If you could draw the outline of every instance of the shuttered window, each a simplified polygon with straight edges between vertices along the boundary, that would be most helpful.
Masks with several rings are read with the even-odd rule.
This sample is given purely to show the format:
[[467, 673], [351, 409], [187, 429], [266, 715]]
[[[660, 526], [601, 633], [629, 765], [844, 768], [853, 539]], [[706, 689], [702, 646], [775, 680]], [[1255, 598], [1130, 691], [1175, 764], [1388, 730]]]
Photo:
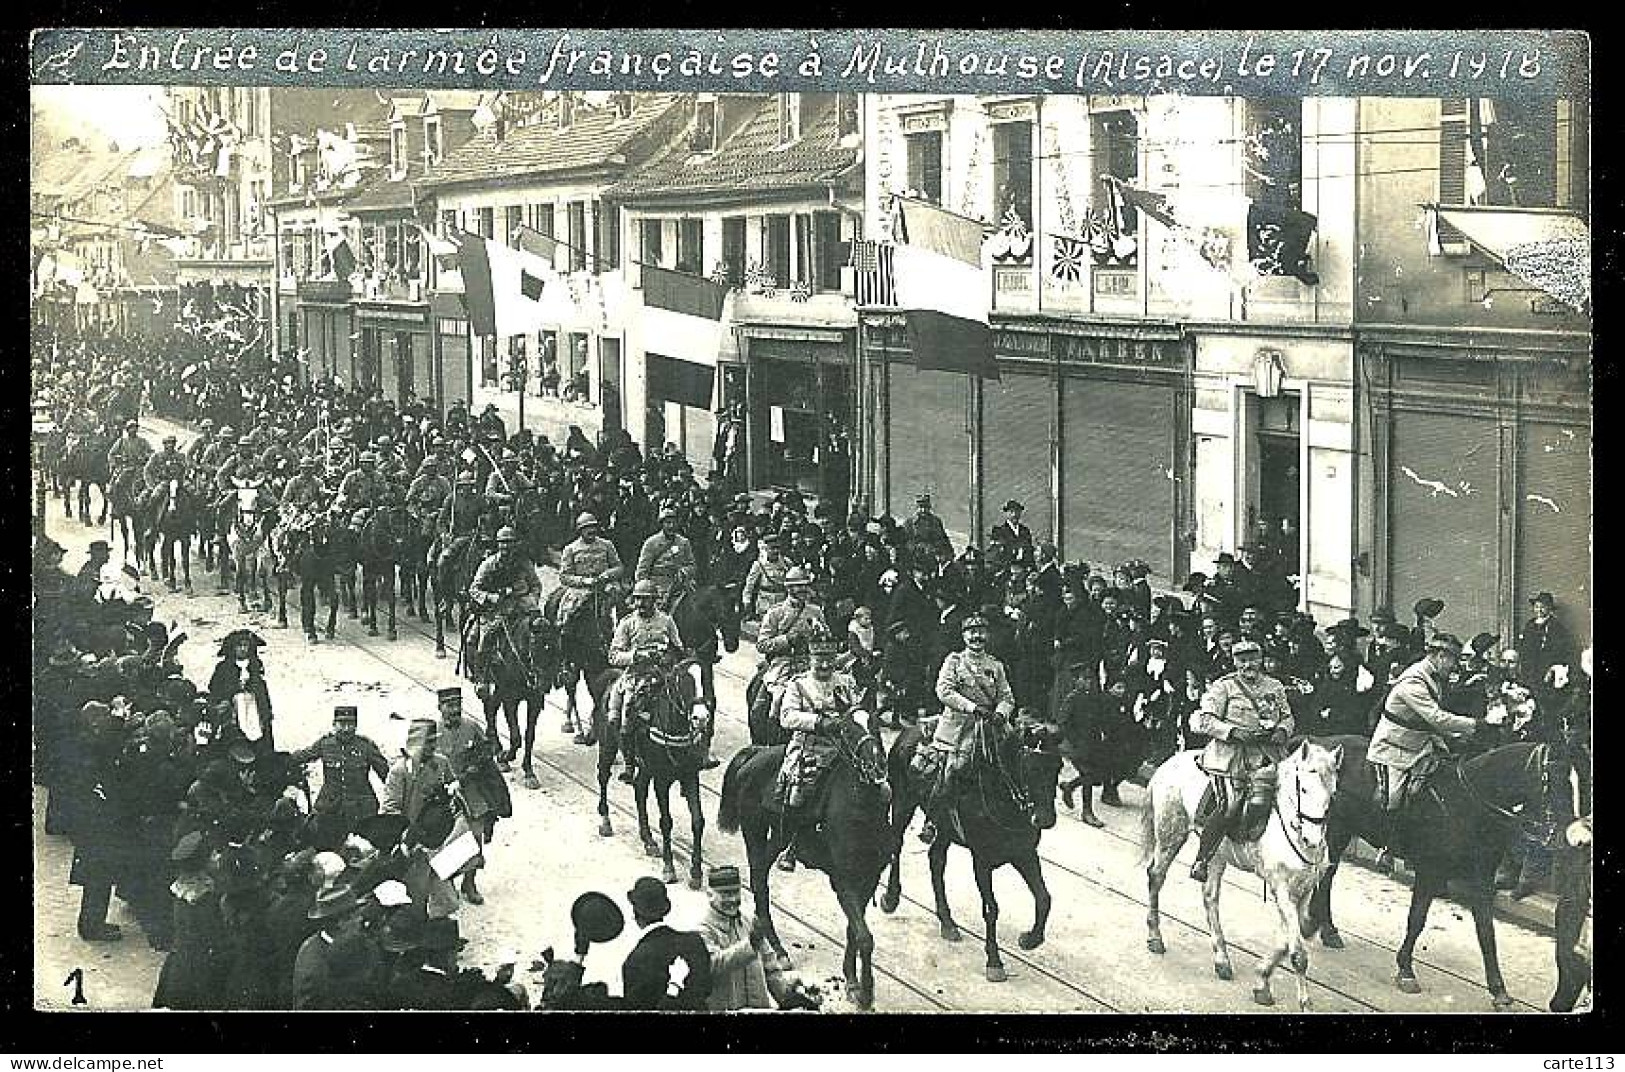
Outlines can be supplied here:
[[1484, 630], [1497, 632], [1498, 516], [1497, 512], [1498, 432], [1493, 420], [1445, 414], [1400, 412], [1393, 418], [1393, 452], [1389, 475], [1391, 483], [1390, 604], [1403, 619], [1417, 600], [1428, 597], [1444, 600], [1446, 608], [1437, 625], [1466, 638]]
[[982, 391], [982, 429], [981, 516], [987, 524], [997, 523], [1002, 504], [1013, 497], [1025, 506], [1023, 521], [1032, 531], [1035, 541], [1046, 541], [1052, 532], [1051, 451], [1054, 399], [1053, 383], [1047, 375], [1005, 373], [1000, 381], [984, 381]]
[[1527, 600], [1537, 592], [1550, 591], [1556, 598], [1559, 617], [1578, 641], [1590, 640], [1592, 495], [1590, 485], [1590, 435], [1588, 427], [1529, 422], [1521, 427], [1519, 499], [1516, 510], [1519, 518], [1515, 616], [1521, 622], [1527, 611]]
[[894, 361], [888, 364], [890, 425], [889, 512], [900, 520], [914, 513], [914, 497], [923, 491], [933, 495], [934, 510], [942, 520], [957, 550], [962, 550], [969, 540], [971, 491], [968, 467], [968, 446], [965, 423], [968, 378], [962, 373], [917, 370], [911, 364]]
[[1109, 567], [1131, 559], [1143, 559], [1154, 572], [1153, 584], [1167, 585], [1179, 579], [1173, 577], [1174, 483], [1169, 474], [1174, 468], [1173, 444], [1176, 436], [1174, 392], [1166, 387], [1076, 378], [1064, 381], [1062, 478], [1064, 555], [1068, 561], [1080, 560]]

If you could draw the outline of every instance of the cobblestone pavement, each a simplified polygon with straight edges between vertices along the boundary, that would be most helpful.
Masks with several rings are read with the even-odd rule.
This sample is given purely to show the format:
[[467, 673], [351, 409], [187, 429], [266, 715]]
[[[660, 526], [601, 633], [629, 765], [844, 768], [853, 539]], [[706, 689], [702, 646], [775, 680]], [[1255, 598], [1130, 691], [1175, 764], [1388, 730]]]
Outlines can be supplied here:
[[[1046, 945], [1026, 953], [1014, 939], [1030, 922], [1031, 899], [1019, 877], [1007, 868], [996, 876], [1008, 983], [984, 980], [980, 908], [967, 854], [955, 850], [948, 867], [948, 897], [966, 938], [956, 945], [942, 940], [932, 908], [924, 845], [911, 835], [904, 840], [903, 905], [892, 915], [872, 906], [868, 916], [876, 938], [877, 1008], [884, 1011], [1250, 1012], [1251, 967], [1272, 936], [1274, 910], [1262, 903], [1258, 879], [1229, 871], [1223, 917], [1238, 975], [1234, 982], [1215, 978], [1199, 888], [1183, 876], [1190, 848], [1162, 895], [1168, 953], [1160, 958], [1145, 952], [1144, 876], [1137, 860], [1137, 788], [1128, 786], [1123, 809], [1102, 808], [1105, 829], [1092, 829], [1065, 814], [1040, 847], [1054, 904]], [[516, 815], [500, 824], [480, 881], [487, 903], [461, 910], [468, 960], [485, 966], [517, 961], [520, 980], [540, 984], [530, 966], [543, 948], [570, 949], [568, 906], [579, 893], [594, 888], [622, 899], [638, 875], [660, 872], [639, 846], [628, 787], [612, 783], [614, 837], [598, 837], [592, 755], [561, 732], [557, 693], [536, 734], [538, 790], [527, 790], [511, 775]], [[175, 595], [149, 583], [161, 619], [190, 635], [180, 657], [194, 680], [206, 680], [220, 635], [243, 624], [270, 641], [264, 653], [282, 747], [299, 747], [327, 730], [335, 703], [357, 704], [362, 730], [391, 755], [402, 747], [408, 718], [434, 712], [433, 687], [453, 680], [453, 661], [436, 659], [418, 621], [404, 618], [399, 642], [373, 638], [341, 615], [338, 639], [308, 647], [298, 628], [280, 629], [265, 614], [238, 615], [234, 598], [214, 595], [214, 578], [194, 577], [196, 596]], [[1340, 873], [1336, 902], [1346, 950], [1311, 949], [1310, 980], [1316, 1011], [1489, 1011], [1471, 919], [1454, 903], [1437, 902], [1416, 952], [1422, 995], [1401, 995], [1393, 985], [1393, 950], [1403, 932], [1409, 890], [1380, 874], [1349, 867]], [[40, 829], [42, 804], [35, 794], [36, 1004], [69, 1008], [68, 973], [82, 966], [87, 1008], [145, 1008], [161, 962], [115, 900], [112, 921], [126, 925], [126, 941], [105, 947], [83, 943], [73, 929], [79, 891], [65, 885], [71, 847]], [[800, 973], [833, 995], [827, 1008], [846, 1008], [837, 987], [844, 920], [822, 874], [804, 870], [772, 879], [776, 919]], [[1551, 938], [1502, 922], [1497, 927], [1502, 967], [1521, 1012], [1543, 1009], [1555, 982]], [[726, 758], [746, 743], [743, 690], [755, 659], [748, 644], [719, 665], [717, 755]], [[721, 769], [705, 773], [705, 861], [743, 863], [743, 842], [718, 831], [714, 819]], [[635, 939], [631, 933], [588, 956], [587, 980], [602, 979], [618, 992], [619, 963]], [[53, 500], [49, 532], [70, 550], [64, 566], [76, 569], [94, 532], [63, 517]], [[704, 913], [703, 893], [673, 886], [674, 924], [694, 922]], [[1291, 977], [1277, 974], [1278, 1009], [1294, 1008]], [[675, 825], [686, 848], [688, 821], [674, 793]], [[155, 438], [171, 427], [149, 420], [145, 432]]]

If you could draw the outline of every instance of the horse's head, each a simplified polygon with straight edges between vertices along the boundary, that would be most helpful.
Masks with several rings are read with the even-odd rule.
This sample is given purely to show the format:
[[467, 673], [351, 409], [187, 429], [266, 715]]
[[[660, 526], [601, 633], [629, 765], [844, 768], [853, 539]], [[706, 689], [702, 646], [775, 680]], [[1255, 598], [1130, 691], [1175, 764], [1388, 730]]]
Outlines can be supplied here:
[[1325, 844], [1326, 822], [1337, 787], [1343, 756], [1342, 745], [1328, 749], [1305, 738], [1279, 765], [1276, 792], [1277, 810], [1306, 848], [1313, 851]]
[[529, 615], [528, 632], [528, 642], [533, 662], [553, 658], [560, 649], [560, 631], [551, 618], [541, 610], [536, 610]]
[[261, 492], [263, 488], [263, 482], [259, 480], [233, 480], [237, 512], [241, 517], [252, 517], [258, 514], [261, 508]]
[[709, 587], [703, 590], [709, 595], [709, 601], [713, 609], [711, 613], [723, 638], [723, 646], [728, 653], [735, 653], [738, 649], [741, 636], [742, 609], [738, 602], [730, 598], [719, 588]]

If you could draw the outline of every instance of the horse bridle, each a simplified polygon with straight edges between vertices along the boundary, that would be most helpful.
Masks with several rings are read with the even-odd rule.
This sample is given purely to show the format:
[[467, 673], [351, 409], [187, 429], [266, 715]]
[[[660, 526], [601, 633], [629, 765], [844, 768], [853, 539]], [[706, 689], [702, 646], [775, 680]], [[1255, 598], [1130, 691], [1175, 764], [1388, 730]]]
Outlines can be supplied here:
[[[1278, 791], [1274, 796], [1273, 810], [1277, 818], [1281, 821], [1288, 845], [1292, 848], [1295, 855], [1306, 865], [1313, 865], [1322, 861], [1306, 855], [1303, 849], [1299, 847], [1298, 842], [1304, 822], [1325, 828], [1329, 813], [1318, 816], [1312, 816], [1305, 813], [1302, 806], [1302, 769], [1294, 763], [1293, 768], [1294, 809], [1296, 822], [1288, 820], [1281, 811], [1280, 800], [1281, 795]], [[1321, 847], [1323, 856], [1325, 848], [1324, 841]]]
[[1552, 813], [1549, 763], [1550, 755], [1550, 746], [1542, 741], [1533, 748], [1523, 767], [1524, 781], [1528, 782], [1530, 769], [1538, 764], [1540, 775], [1541, 815], [1536, 819], [1529, 819], [1514, 808], [1505, 808], [1483, 798], [1467, 779], [1465, 772], [1458, 763], [1456, 769], [1458, 778], [1468, 796], [1474, 803], [1495, 814], [1520, 826], [1526, 835], [1543, 834], [1556, 828]]

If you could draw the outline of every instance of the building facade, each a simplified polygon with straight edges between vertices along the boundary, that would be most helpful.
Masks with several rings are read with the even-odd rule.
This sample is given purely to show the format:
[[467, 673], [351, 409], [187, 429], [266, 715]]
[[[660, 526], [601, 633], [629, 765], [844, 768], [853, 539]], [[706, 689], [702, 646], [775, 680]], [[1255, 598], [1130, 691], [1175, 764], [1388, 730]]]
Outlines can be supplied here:
[[[751, 94], [694, 97], [690, 121], [668, 150], [609, 191], [625, 205], [627, 271], [633, 290], [641, 290], [643, 265], [710, 277], [734, 289], [721, 339], [702, 330], [687, 339], [664, 328], [666, 321], [634, 316], [628, 326], [628, 430], [648, 448], [673, 443], [700, 473], [718, 467], [740, 488], [792, 488], [844, 510], [854, 486], [852, 435], [857, 415], [855, 365], [856, 316], [848, 264], [852, 243], [862, 235], [861, 114], [855, 94]], [[696, 398], [683, 388], [695, 368], [715, 386], [708, 398]]]

